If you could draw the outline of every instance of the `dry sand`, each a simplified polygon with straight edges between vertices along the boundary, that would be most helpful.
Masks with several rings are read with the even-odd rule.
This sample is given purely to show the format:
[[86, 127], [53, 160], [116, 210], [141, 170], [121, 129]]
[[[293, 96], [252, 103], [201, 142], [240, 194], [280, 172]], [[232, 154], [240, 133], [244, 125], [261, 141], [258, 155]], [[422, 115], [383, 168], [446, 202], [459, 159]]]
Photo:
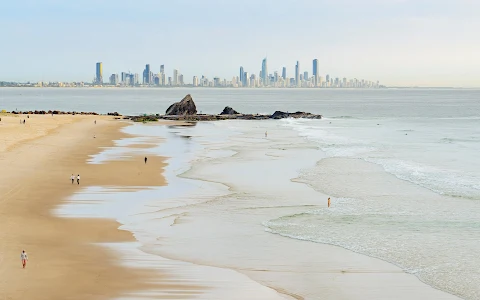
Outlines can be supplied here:
[[[97, 153], [100, 147], [113, 146], [113, 140], [127, 136], [118, 130], [127, 124], [109, 117], [87, 116], [68, 116], [34, 115], [29, 118], [9, 115], [0, 115], [0, 219], [0, 299], [105, 299], [117, 296], [126, 291], [150, 288], [144, 280], [153, 275], [152, 271], [136, 269], [127, 269], [116, 264], [116, 256], [109, 251], [91, 243], [134, 241], [131, 233], [117, 229], [119, 224], [110, 220], [61, 218], [52, 216], [51, 209], [67, 196], [87, 185], [149, 186], [166, 184], [160, 170], [164, 165], [162, 158], [149, 157], [146, 165], [140, 157], [97, 165], [86, 164], [89, 155]], [[24, 248], [30, 257], [26, 269], [21, 268], [20, 253]], [[80, 186], [70, 183], [70, 177], [72, 173], [81, 175]], [[20, 118], [26, 120], [26, 125], [20, 124]]]

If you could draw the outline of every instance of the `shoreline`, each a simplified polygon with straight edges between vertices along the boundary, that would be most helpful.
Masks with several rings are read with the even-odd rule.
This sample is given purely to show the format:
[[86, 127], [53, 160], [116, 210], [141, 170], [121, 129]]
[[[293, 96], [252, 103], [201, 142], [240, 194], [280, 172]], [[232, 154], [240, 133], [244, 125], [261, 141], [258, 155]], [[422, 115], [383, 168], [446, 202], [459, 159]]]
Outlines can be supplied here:
[[[143, 292], [147, 293], [151, 290], [156, 290], [160, 293], [167, 295], [176, 289], [183, 289], [188, 292], [183, 293], [179, 298], [184, 299], [198, 298], [201, 299], [210, 299], [204, 297], [210, 293], [214, 293], [219, 287], [211, 284], [219, 279], [225, 280], [227, 277], [230, 283], [235, 283], [236, 287], [228, 286], [223, 293], [224, 296], [229, 296], [240, 286], [246, 285], [251, 289], [268, 295], [268, 299], [277, 299], [277, 297], [269, 291], [247, 281], [251, 281], [268, 289], [274, 290], [278, 293], [296, 299], [308, 298], [309, 295], [301, 291], [301, 282], [293, 280], [290, 285], [278, 285], [278, 281], [283, 283], [284, 279], [274, 277], [286, 271], [277, 270], [266, 267], [250, 269], [247, 265], [244, 269], [227, 264], [227, 265], [219, 259], [213, 263], [203, 259], [189, 259], [182, 254], [183, 249], [179, 249], [179, 254], [171, 255], [170, 251], [165, 251], [163, 243], [170, 240], [169, 234], [161, 239], [162, 243], [156, 245], [162, 249], [152, 251], [153, 248], [139, 250], [148, 256], [143, 259], [133, 252], [124, 252], [136, 258], [122, 256], [118, 249], [124, 246], [128, 248], [134, 241], [138, 241], [138, 238], [133, 238], [134, 231], [125, 224], [119, 227], [123, 223], [112, 220], [116, 218], [103, 216], [103, 218], [90, 217], [84, 218], [69, 218], [60, 217], [60, 219], [69, 220], [65, 223], [59, 222], [62, 227], [69, 228], [67, 223], [75, 224], [75, 233], [80, 235], [82, 243], [89, 243], [95, 251], [107, 253], [107, 256], [94, 256], [107, 265], [103, 271], [112, 268], [118, 273], [124, 274], [123, 275], [115, 274], [120, 282], [128, 281], [128, 286], [118, 284], [114, 286], [109, 286], [105, 287], [105, 291], [97, 291], [105, 298], [109, 298], [122, 295], [125, 291], [129, 294]], [[418, 297], [435, 295], [425, 287], [435, 288], [423, 282], [413, 275], [405, 272], [388, 261], [377, 262], [380, 260], [364, 254], [354, 252], [345, 248], [334, 245], [323, 243], [319, 246], [312, 242], [300, 241], [297, 239], [288, 239], [277, 234], [272, 234], [267, 232], [261, 233], [255, 233], [260, 227], [256, 226], [254, 230], [250, 234], [260, 236], [266, 233], [266, 238], [277, 247], [288, 250], [289, 255], [293, 255], [293, 245], [300, 245], [298, 249], [301, 253], [305, 252], [303, 257], [309, 257], [308, 254], [318, 252], [331, 257], [334, 263], [326, 261], [321, 261], [320, 267], [315, 271], [322, 274], [310, 273], [318, 277], [312, 283], [319, 279], [323, 284], [314, 283], [322, 288], [328, 288], [322, 285], [333, 285], [327, 289], [336, 288], [341, 290], [347, 287], [353, 288], [352, 291], [333, 292], [329, 291], [324, 296], [328, 299], [338, 299], [335, 297], [343, 297], [346, 299], [355, 299], [355, 293], [363, 289], [367, 289], [366, 293], [373, 297], [381, 295], [393, 295], [394, 291], [384, 290], [388, 288], [383, 287], [383, 291], [377, 291], [378, 294], [369, 294], [379, 287], [375, 283], [375, 278], [384, 285], [392, 289], [412, 295], [412, 292]], [[143, 137], [119, 131], [123, 128], [135, 126], [136, 124], [129, 122], [111, 121], [121, 124], [111, 132], [109, 130], [109, 137], [99, 143], [95, 149], [97, 149], [82, 157], [86, 158], [89, 157], [89, 161], [85, 162], [83, 167], [92, 169], [91, 173], [98, 173], [96, 179], [91, 181], [90, 186], [102, 186], [120, 189], [113, 192], [118, 194], [117, 195], [140, 192], [142, 186], [148, 187], [155, 186], [168, 189], [170, 188], [175, 189], [174, 182], [170, 187], [162, 184], [158, 184], [158, 177], [152, 178], [152, 174], [144, 177], [131, 180], [132, 176], [125, 176], [130, 178], [127, 183], [126, 178], [107, 178], [111, 175], [111, 170], [125, 170], [126, 164], [124, 159], [115, 159], [103, 157], [99, 162], [97, 157], [110, 149], [127, 148], [131, 148], [126, 153], [137, 161], [144, 157], [136, 151], [149, 150], [159, 139], [148, 142], [151, 137], [146, 139], [147, 142], [145, 146], [145, 140], [139, 141], [134, 138], [132, 143], [127, 143], [128, 145], [120, 145], [115, 141], [123, 140], [127, 137]], [[191, 222], [195, 222], [201, 214], [196, 217], [197, 212], [193, 213], [180, 214], [176, 211], [183, 209], [178, 207], [174, 207], [166, 209], [171, 211], [173, 217], [171, 225], [168, 216], [164, 216], [166, 221], [163, 225], [157, 228], [162, 232], [170, 232], [174, 233], [175, 230]], [[228, 189], [228, 197], [237, 192], [238, 186], [226, 184], [227, 179], [217, 180], [207, 180], [207, 178], [196, 178], [201, 172], [195, 176], [199, 166], [195, 165], [195, 170], [192, 170], [192, 164], [189, 169], [175, 175], [172, 171], [164, 170], [165, 176], [161, 176], [165, 182], [173, 175], [177, 177], [202, 181], [223, 185]], [[75, 199], [83, 194], [89, 194], [87, 190], [80, 193], [76, 193], [67, 198], [63, 197], [61, 202], [57, 201], [53, 208], [66, 205], [72, 204], [71, 209], [76, 209]], [[185, 123], [166, 121], [162, 121], [155, 124], [147, 124], [147, 127], [168, 127], [177, 125], [181, 126]], [[169, 158], [169, 163], [165, 165], [163, 157], [156, 161], [149, 156], [149, 163], [152, 162], [168, 169], [171, 167], [170, 162], [174, 156], [164, 155]], [[278, 152], [272, 148], [269, 152], [267, 156], [276, 159], [282, 156], [282, 152]], [[5, 274], [4, 269], [0, 268], [0, 283], [4, 286], [0, 286], [0, 290], [9, 283], [1, 276]], [[97, 231], [100, 227], [105, 229], [100, 233], [96, 234], [94, 241], [90, 235], [86, 236], [82, 232], [88, 231], [90, 233]], [[75, 298], [82, 296], [81, 300], [92, 296], [92, 292], [87, 295], [82, 295], [80, 289], [75, 291]], [[60, 134], [65, 131], [66, 126], [62, 125], [58, 128], [54, 129], [52, 134]], [[32, 254], [38, 251], [29, 251], [29, 249], [36, 249], [30, 246], [26, 249], [30, 256], [32, 261], [39, 259]], [[449, 295], [437, 294], [435, 299], [454, 299]], [[221, 246], [221, 243], [218, 239], [211, 241], [210, 247]], [[242, 255], [243, 259], [247, 258], [246, 254], [258, 255], [258, 251], [251, 251]], [[157, 283], [153, 278], [161, 276], [161, 280], [167, 279], [168, 284], [163, 284], [157, 278]], [[293, 268], [294, 264], [290, 264], [292, 269], [286, 272], [298, 273], [300, 269]], [[48, 136], [26, 142], [24, 144], [34, 144], [35, 141], [50, 137]], [[92, 138], [85, 132], [83, 138], [87, 141]], [[138, 170], [137, 165], [127, 173], [133, 176], [132, 171]], [[155, 261], [159, 260], [158, 265], [152, 258], [148, 258], [149, 253], [155, 257]], [[267, 211], [269, 207], [257, 207], [262, 211]], [[414, 277], [421, 285], [414, 283], [410, 277]], [[171, 142], [170, 137], [161, 144], [167, 144]], [[258, 261], [268, 261], [269, 257], [263, 257]], [[199, 226], [200, 230], [208, 230], [209, 226], [205, 227]], [[270, 207], [283, 211], [282, 206]], [[81, 156], [82, 151], [78, 150], [73, 153]], [[105, 280], [114, 274], [107, 274], [100, 277], [105, 276]], [[242, 156], [242, 153], [237, 152], [232, 156]], [[173, 268], [167, 272], [161, 272], [166, 268]], [[51, 208], [47, 214], [52, 215], [54, 212]], [[138, 124], [139, 127], [145, 129], [146, 125]], [[397, 299], [402, 299], [403, 294], [399, 294]], [[209, 245], [208, 237], [203, 240]], [[169, 193], [165, 197], [171, 201], [176, 199], [169, 199]], [[401, 282], [400, 286], [392, 283], [397, 282]], [[244, 232], [248, 235], [248, 230], [254, 229], [252, 227]], [[113, 250], [107, 248], [111, 243]], [[140, 283], [142, 279], [149, 284]], [[100, 140], [103, 138], [99, 135], [96, 140]], [[82, 180], [87, 180], [88, 177], [82, 177]], [[91, 247], [84, 247], [82, 244], [82, 250]], [[81, 174], [89, 173], [82, 170]], [[3, 241], [5, 237], [2, 235], [0, 238]], [[109, 173], [103, 168], [109, 168]], [[276, 236], [270, 239], [268, 235]], [[243, 275], [247, 277], [246, 279], [238, 275]], [[339, 275], [342, 279], [338, 283]], [[184, 244], [183, 247], [188, 247], [188, 244]], [[30, 288], [39, 288], [37, 285]], [[202, 205], [204, 203], [200, 202], [196, 204]], [[1, 249], [0, 254], [3, 254], [3, 249]], [[28, 264], [27, 269], [29, 268], [32, 264]], [[189, 263], [194, 264], [194, 266], [189, 266]], [[35, 143], [38, 145], [47, 143]], [[299, 208], [300, 212], [305, 208]], [[342, 250], [336, 250], [337, 246]], [[199, 249], [201, 255], [203, 249]], [[98, 282], [90, 282], [94, 285]], [[259, 299], [267, 299], [267, 296]], [[110, 239], [112, 235], [116, 238]], [[288, 180], [293, 181], [293, 177]], [[129, 263], [125, 267], [124, 263]], [[26, 295], [23, 291], [21, 295]], [[149, 134], [146, 132], [144, 137]], [[86, 199], [87, 204], [90, 200]], [[20, 276], [15, 275], [16, 279]], [[61, 152], [61, 149], [55, 153]], [[121, 157], [123, 155], [116, 153]], [[3, 208], [1, 202], [0, 208]], [[355, 284], [358, 281], [360, 285]], [[39, 186], [34, 184], [33, 187]], [[202, 239], [201, 233], [199, 238]], [[270, 250], [274, 251], [275, 247]], [[69, 136], [65, 133], [65, 137]], [[147, 247], [143, 244], [143, 248]], [[387, 279], [383, 279], [386, 275]], [[219, 291], [218, 295], [223, 291]], [[68, 180], [69, 173], [66, 180]], [[148, 269], [144, 268], [146, 265]]]
[[[244, 161], [240, 158], [245, 154], [249, 161], [254, 160], [247, 152], [241, 151], [220, 159], [212, 165], [229, 165], [229, 176], [213, 179], [214, 174], [228, 174], [216, 168], [209, 171], [212, 161], [204, 162], [176, 176], [207, 182], [215, 182], [224, 186], [229, 190], [228, 195], [208, 200], [209, 204], [219, 202], [217, 207], [205, 215], [207, 205], [200, 204], [201, 210], [185, 208], [172, 208], [168, 213], [175, 217], [179, 224], [175, 226], [162, 228], [161, 232], [171, 232], [162, 236], [162, 240], [169, 241], [167, 245], [158, 245], [159, 249], [151, 249], [152, 253], [171, 259], [186, 261], [196, 264], [233, 269], [264, 285], [279, 291], [285, 291], [293, 297], [307, 297], [315, 295], [311, 291], [317, 291], [316, 297], [320, 297], [319, 290], [328, 289], [328, 294], [322, 294], [323, 299], [357, 299], [358, 293], [363, 293], [362, 299], [376, 299], [380, 298], [399, 299], [460, 299], [456, 296], [437, 289], [423, 282], [413, 275], [405, 272], [400, 268], [389, 262], [333, 245], [303, 241], [288, 238], [266, 232], [258, 225], [242, 227], [241, 231], [235, 230], [236, 224], [240, 226], [249, 223], [255, 224], [272, 217], [272, 213], [279, 216], [285, 215], [289, 209], [283, 199], [277, 199], [274, 204], [262, 206], [262, 190], [266, 188], [268, 193], [270, 187], [254, 188], [257, 200], [236, 198], [236, 194], [243, 195], [246, 191], [241, 185], [229, 183], [230, 174], [242, 173], [227, 163], [232, 157]], [[233, 252], [234, 248], [227, 247], [221, 252], [210, 253], [212, 249], [223, 248], [223, 243], [237, 244], [247, 248], [234, 254], [235, 260], [224, 257], [226, 253]], [[302, 272], [306, 274], [304, 280], [312, 281], [312, 286], [302, 288], [303, 284], [298, 278], [285, 281], [280, 277], [296, 274], [302, 278]], [[235, 214], [224, 220], [213, 221], [218, 210], [225, 212], [233, 210]], [[264, 256], [262, 252], [274, 254], [278, 249], [282, 249], [282, 264], [278, 261], [272, 260], [270, 255]], [[183, 243], [190, 235], [204, 243], [192, 241], [180, 247], [175, 246], [177, 239]], [[245, 209], [265, 216], [256, 218], [252, 223], [250, 213], [244, 215], [240, 212]], [[301, 207], [289, 206], [300, 213], [304, 212], [308, 203], [302, 202]], [[302, 187], [296, 192], [311, 190], [307, 193], [315, 196], [314, 190], [301, 183]], [[316, 267], [306, 272], [302, 257]], [[281, 157], [283, 151], [278, 152], [269, 147], [270, 152], [278, 154], [270, 157]], [[287, 267], [286, 262], [290, 262], [290, 270], [279, 270]], [[181, 227], [190, 228], [190, 234], [186, 233]], [[253, 238], [259, 237], [253, 240], [245, 240], [244, 235]], [[284, 173], [291, 168], [283, 165]], [[211, 235], [203, 233], [211, 230], [215, 232]], [[257, 262], [252, 265], [248, 264], [253, 260]], [[292, 187], [299, 184], [292, 181]], [[220, 241], [218, 237], [223, 237], [224, 241]], [[187, 249], [196, 249], [194, 253]], [[203, 228], [201, 232], [195, 228]], [[210, 248], [206, 248], [204, 244], [208, 244]], [[291, 176], [288, 181], [296, 178]], [[252, 181], [249, 185], [256, 186]], [[313, 200], [312, 205], [318, 205]], [[317, 252], [319, 256], [311, 255]], [[272, 245], [266, 247], [265, 243]]]
[[[124, 184], [130, 181], [128, 177], [112, 176], [112, 169], [138, 169], [137, 162], [127, 161], [117, 162], [113, 165], [87, 166], [88, 156], [97, 153], [101, 148], [113, 146], [115, 141], [127, 136], [119, 130], [128, 123], [115, 121], [111, 117], [67, 116], [55, 116], [56, 124], [48, 124], [52, 116], [33, 116], [28, 119], [27, 127], [20, 127], [25, 135], [20, 135], [14, 130], [10, 136], [9, 145], [0, 152], [0, 165], [2, 169], [0, 177], [0, 229], [0, 296], [10, 299], [82, 299], [98, 297], [106, 299], [121, 295], [124, 292], [145, 288], [150, 285], [144, 281], [152, 275], [151, 270], [126, 268], [116, 264], [116, 256], [110, 251], [96, 245], [97, 243], [134, 241], [132, 234], [127, 231], [119, 229], [120, 223], [105, 219], [66, 219], [52, 215], [51, 208], [64, 201], [66, 196], [79, 191], [77, 184], [71, 185], [69, 178], [72, 172], [81, 174], [80, 190], [89, 185], [106, 184]], [[137, 185], [157, 183], [162, 185], [161, 167], [153, 171], [148, 171], [144, 177], [141, 173], [133, 178], [133, 183]], [[27, 251], [30, 259], [25, 270], [21, 268], [19, 254], [23, 248]], [[0, 126], [0, 132], [4, 138], [11, 128]], [[162, 159], [151, 158], [152, 166], [158, 161], [158, 166], [163, 166]], [[6, 125], [7, 117], [2, 116], [2, 125]]]

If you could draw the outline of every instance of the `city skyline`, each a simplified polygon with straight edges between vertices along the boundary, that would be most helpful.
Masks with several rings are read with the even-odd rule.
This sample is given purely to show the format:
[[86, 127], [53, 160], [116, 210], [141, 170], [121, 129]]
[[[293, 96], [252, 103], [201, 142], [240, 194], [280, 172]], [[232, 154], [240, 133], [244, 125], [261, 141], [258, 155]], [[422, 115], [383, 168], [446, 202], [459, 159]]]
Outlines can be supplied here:
[[199, 87], [215, 87], [258, 88], [262, 87], [283, 88], [292, 88], [296, 87], [309, 88], [376, 88], [383, 87], [378, 80], [371, 80], [360, 78], [350, 78], [326, 75], [322, 76], [320, 72], [319, 59], [312, 59], [312, 73], [309, 73], [308, 67], [302, 72], [301, 67], [299, 62], [296, 63], [294, 77], [289, 77], [287, 71], [287, 67], [281, 67], [281, 76], [278, 69], [272, 72], [268, 72], [268, 60], [266, 56], [261, 62], [261, 67], [258, 76], [254, 72], [250, 73], [242, 66], [239, 67], [239, 75], [228, 78], [222, 78], [217, 76], [210, 78], [204, 75], [193, 75], [191, 83], [178, 69], [174, 69], [170, 77], [166, 72], [164, 64], [160, 65], [159, 72], [152, 71], [151, 64], [146, 64], [143, 70], [141, 80], [138, 73], [122, 72], [120, 77], [118, 73], [112, 73], [109, 78], [109, 81], [103, 81], [103, 62], [96, 62], [95, 76], [92, 81], [92, 85], [117, 86], [141, 86], [174, 87], [188, 86]]
[[[118, 0], [66, 2], [39, 0], [27, 4], [13, 1], [4, 3], [0, 15], [0, 25], [6, 29], [2, 35], [2, 47], [0, 51], [0, 81], [80, 81], [90, 82], [92, 78], [91, 62], [103, 61], [103, 81], [107, 81], [111, 73], [130, 70], [134, 73], [147, 62], [154, 66], [166, 64], [165, 73], [172, 74], [174, 65], [190, 81], [199, 74], [211, 77], [229, 78], [241, 64], [246, 70], [258, 70], [258, 57], [268, 56], [267, 73], [282, 72], [285, 65], [291, 78], [297, 59], [301, 67], [310, 66], [312, 57], [318, 58], [321, 74], [337, 74], [349, 78], [359, 77], [377, 79], [388, 86], [441, 86], [480, 87], [480, 40], [473, 38], [480, 29], [480, 2], [464, 0], [371, 0], [357, 1], [349, 0], [327, 1], [300, 0], [295, 3], [245, 0], [240, 7], [233, 1], [208, 0], [200, 2], [185, 0], [162, 2], [145, 0], [140, 3]], [[310, 77], [314, 71], [309, 67]]]

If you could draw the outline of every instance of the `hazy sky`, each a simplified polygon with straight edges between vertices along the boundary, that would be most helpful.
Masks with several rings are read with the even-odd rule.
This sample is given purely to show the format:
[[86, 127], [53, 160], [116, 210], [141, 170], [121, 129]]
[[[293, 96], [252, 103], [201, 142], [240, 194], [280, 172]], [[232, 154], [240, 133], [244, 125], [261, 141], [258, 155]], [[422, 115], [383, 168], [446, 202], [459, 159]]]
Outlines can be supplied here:
[[287, 66], [287, 76], [293, 77], [295, 61], [300, 60], [301, 70], [312, 73], [312, 60], [318, 57], [321, 75], [329, 74], [334, 77], [361, 78], [380, 81], [388, 85], [451, 86], [480, 86], [480, 0], [235, 0], [115, 0], [55, 1], [42, 0], [28, 1], [0, 0], [0, 80], [91, 81], [95, 74], [95, 62], [104, 62], [104, 80], [111, 74], [129, 70], [141, 74], [146, 63], [150, 63], [154, 72], [159, 72], [159, 65], [164, 63], [168, 76], [177, 67], [189, 83], [193, 75], [218, 76], [230, 79], [237, 75], [240, 64], [249, 72], [258, 74], [263, 56], [268, 55], [269, 73]]

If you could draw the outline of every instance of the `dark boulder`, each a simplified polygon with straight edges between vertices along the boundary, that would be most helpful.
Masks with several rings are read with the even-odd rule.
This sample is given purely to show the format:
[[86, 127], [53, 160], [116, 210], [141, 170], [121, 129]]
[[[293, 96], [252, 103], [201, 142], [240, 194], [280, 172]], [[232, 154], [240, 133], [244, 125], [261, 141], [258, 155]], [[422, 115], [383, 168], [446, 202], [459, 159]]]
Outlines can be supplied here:
[[221, 113], [221, 115], [231, 115], [240, 114], [240, 113], [236, 111], [232, 108], [228, 106], [226, 106]]
[[270, 118], [275, 119], [292, 118], [296, 118], [315, 119], [321, 119], [322, 117], [321, 115], [311, 114], [312, 113], [302, 112], [298, 111], [293, 113], [278, 111], [275, 112], [275, 113], [270, 116]]
[[274, 114], [272, 114], [270, 118], [274, 119], [278, 119], [287, 118], [289, 117], [289, 113], [280, 111], [275, 111]]
[[177, 102], [171, 105], [166, 111], [166, 115], [195, 115], [197, 112], [196, 106], [190, 94], [188, 94], [179, 102]]

